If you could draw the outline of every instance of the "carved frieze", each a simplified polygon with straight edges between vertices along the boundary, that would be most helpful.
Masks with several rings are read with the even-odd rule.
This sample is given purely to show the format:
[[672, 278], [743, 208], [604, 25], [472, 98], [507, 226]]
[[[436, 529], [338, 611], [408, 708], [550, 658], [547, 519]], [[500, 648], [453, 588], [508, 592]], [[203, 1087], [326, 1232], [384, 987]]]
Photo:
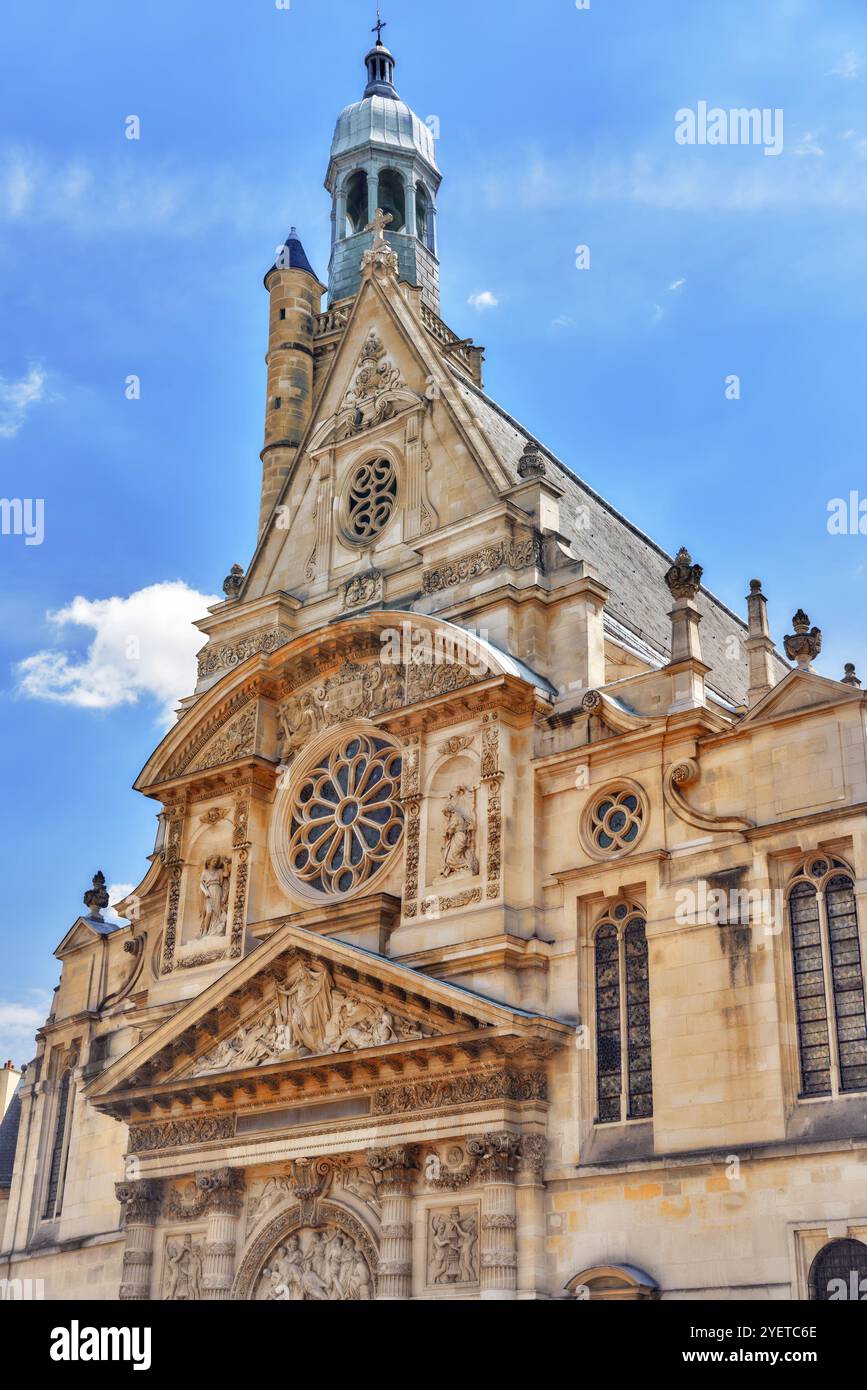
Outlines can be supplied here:
[[129, 1152], [134, 1154], [146, 1151], [154, 1151], [190, 1145], [196, 1145], [233, 1138], [235, 1129], [235, 1114], [218, 1114], [212, 1115], [202, 1115], [138, 1125], [134, 1124], [129, 1127]]
[[514, 541], [501, 540], [482, 547], [437, 567], [425, 571], [423, 575], [423, 593], [434, 594], [468, 581], [502, 569], [521, 570], [528, 568], [543, 569], [543, 548], [541, 536], [534, 535]]
[[221, 671], [233, 669], [258, 654], [270, 654], [280, 649], [292, 640], [292, 633], [286, 629], [278, 626], [261, 628], [245, 637], [232, 642], [207, 646], [200, 654], [198, 660], [198, 674], [200, 679]]
[[252, 754], [255, 750], [257, 718], [257, 710], [255, 705], [233, 718], [224, 729], [194, 762], [190, 770], [194, 772], [203, 771], [228, 763]]
[[399, 1084], [378, 1089], [373, 1097], [373, 1113], [379, 1115], [398, 1114], [416, 1110], [446, 1108], [493, 1100], [542, 1101], [547, 1100], [547, 1079], [545, 1073], [540, 1071], [523, 1072], [504, 1067], [488, 1071]]

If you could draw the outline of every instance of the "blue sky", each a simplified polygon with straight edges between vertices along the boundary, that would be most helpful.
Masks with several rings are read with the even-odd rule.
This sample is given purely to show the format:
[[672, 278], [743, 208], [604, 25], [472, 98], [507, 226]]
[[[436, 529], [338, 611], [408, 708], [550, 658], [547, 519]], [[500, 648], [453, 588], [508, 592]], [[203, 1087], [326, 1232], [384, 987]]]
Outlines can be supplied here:
[[[25, 1060], [59, 968], [52, 956], [98, 866], [113, 884], [137, 884], [153, 842], [155, 807], [129, 790], [176, 698], [192, 689], [198, 636], [187, 627], [235, 561], [248, 562], [256, 535], [267, 303], [260, 279], [293, 222], [319, 275], [326, 275], [330, 205], [322, 186], [334, 120], [343, 105], [360, 97], [375, 5], [367, 0], [246, 0], [93, 0], [74, 6], [54, 3], [6, 8], [0, 73], [0, 493], [46, 502], [42, 545], [0, 535], [0, 672], [4, 906], [0, 960], [0, 1056]], [[582, 11], [570, 0], [389, 2], [384, 6], [399, 92], [423, 118], [438, 117], [443, 318], [488, 346], [487, 389], [561, 457], [670, 551], [686, 542], [705, 566], [707, 583], [738, 612], [753, 575], [763, 578], [778, 641], [799, 604], [826, 633], [820, 671], [835, 677], [851, 659], [867, 680], [865, 537], [828, 535], [828, 501], [867, 491], [864, 461], [867, 178], [867, 21], [862, 0], [593, 1]], [[786, 143], [776, 159], [757, 148], [678, 146], [674, 113], [698, 105], [782, 109]], [[726, 400], [725, 378], [741, 377], [741, 399]], [[590, 270], [576, 269], [576, 246], [590, 245]], [[127, 116], [140, 117], [141, 139], [125, 139]], [[141, 399], [125, 398], [128, 376], [141, 378]]]

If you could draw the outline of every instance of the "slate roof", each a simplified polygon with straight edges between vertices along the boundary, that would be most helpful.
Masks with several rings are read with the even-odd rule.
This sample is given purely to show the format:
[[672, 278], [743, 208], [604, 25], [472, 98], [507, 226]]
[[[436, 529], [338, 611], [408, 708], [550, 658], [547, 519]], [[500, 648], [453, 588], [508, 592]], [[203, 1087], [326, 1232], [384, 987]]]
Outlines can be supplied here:
[[[529, 442], [553, 465], [553, 479], [564, 491], [561, 506], [561, 528], [577, 555], [592, 564], [611, 593], [606, 609], [607, 634], [627, 645], [662, 665], [669, 660], [671, 598], [663, 580], [673, 561], [671, 556], [581, 480], [574, 472], [479, 388], [452, 369], [459, 390], [507, 471], [519, 482], [518, 463]], [[711, 669], [707, 678], [710, 689], [734, 705], [745, 704], [749, 682], [747, 660], [730, 660], [727, 643], [732, 634], [745, 639], [746, 622], [703, 587], [696, 601], [703, 618], [700, 630], [703, 659]], [[778, 655], [778, 678], [789, 672], [789, 665]], [[587, 525], [578, 526], [579, 509], [586, 509]]]
[[[283, 248], [281, 255], [281, 269], [289, 269], [306, 271], [317, 279], [316, 273], [310, 263], [296, 229], [292, 227]], [[276, 267], [276, 260], [267, 273], [265, 280]]]
[[13, 1169], [21, 1115], [20, 1087], [19, 1083], [0, 1126], [0, 1189], [7, 1189], [11, 1187]]

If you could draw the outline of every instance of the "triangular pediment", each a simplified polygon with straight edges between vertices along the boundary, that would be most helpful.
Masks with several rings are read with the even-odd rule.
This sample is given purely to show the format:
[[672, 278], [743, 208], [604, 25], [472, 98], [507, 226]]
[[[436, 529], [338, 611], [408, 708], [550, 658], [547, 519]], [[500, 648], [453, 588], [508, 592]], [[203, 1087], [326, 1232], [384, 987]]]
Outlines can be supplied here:
[[443, 1046], [471, 1047], [474, 1039], [520, 1037], [558, 1048], [573, 1034], [569, 1025], [499, 1004], [458, 986], [437, 980], [370, 952], [289, 923], [105, 1071], [87, 1093], [97, 1107], [121, 1114], [125, 1097], [140, 1102], [150, 1091], [164, 1097], [209, 1083], [217, 1086], [290, 1070], [296, 1073], [333, 1067], [339, 1070], [357, 1061], [382, 1060]]
[[861, 689], [819, 675], [813, 672], [795, 670], [790, 672], [750, 711], [739, 727], [770, 721], [781, 716], [836, 704], [856, 703], [864, 698], [864, 693]]
[[466, 489], [474, 511], [483, 512], [514, 483], [458, 388], [451, 361], [424, 326], [415, 293], [392, 277], [367, 276], [362, 282], [298, 452], [250, 566], [241, 596], [247, 602], [279, 587], [303, 597], [309, 585], [339, 584], [358, 569], [358, 554], [344, 545], [347, 476], [367, 454], [393, 459], [396, 472], [397, 503], [393, 521], [376, 539], [377, 550], [409, 556], [418, 542], [448, 522], [448, 491], [454, 488], [456, 468], [467, 474]]

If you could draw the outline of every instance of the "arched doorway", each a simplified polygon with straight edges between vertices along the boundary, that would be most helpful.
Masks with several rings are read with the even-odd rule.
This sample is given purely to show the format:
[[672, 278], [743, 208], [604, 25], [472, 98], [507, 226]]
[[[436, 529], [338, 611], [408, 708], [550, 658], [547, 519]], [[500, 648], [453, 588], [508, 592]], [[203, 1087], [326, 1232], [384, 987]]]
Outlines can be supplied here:
[[567, 1286], [567, 1291], [578, 1301], [650, 1301], [658, 1298], [659, 1289], [655, 1280], [641, 1269], [628, 1265], [592, 1267], [575, 1276]]

